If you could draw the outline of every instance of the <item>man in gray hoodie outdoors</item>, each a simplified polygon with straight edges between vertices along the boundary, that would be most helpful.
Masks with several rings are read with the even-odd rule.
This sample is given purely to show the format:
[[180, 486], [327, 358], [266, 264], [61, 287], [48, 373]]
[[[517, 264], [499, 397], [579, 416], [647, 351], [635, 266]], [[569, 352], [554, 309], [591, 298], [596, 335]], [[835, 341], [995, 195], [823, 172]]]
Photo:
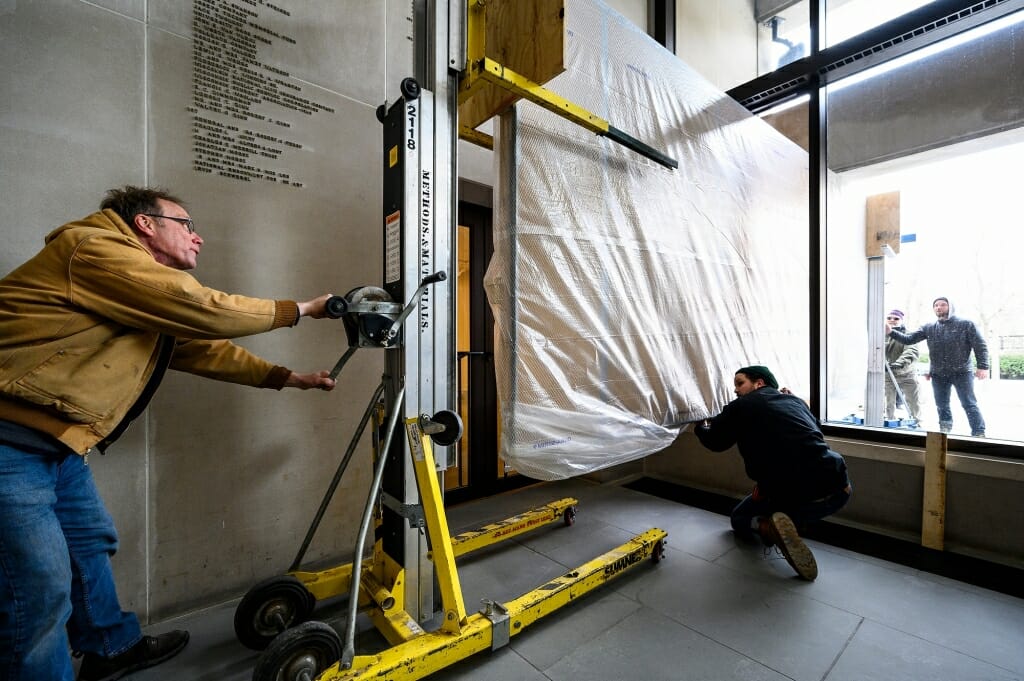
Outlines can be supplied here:
[[[967, 416], [973, 437], [985, 437], [985, 424], [974, 393], [973, 378], [984, 379], [988, 377], [990, 364], [987, 345], [979, 330], [972, 321], [954, 316], [952, 306], [947, 297], [937, 297], [932, 304], [937, 319], [908, 334], [895, 330], [887, 320], [886, 335], [905, 345], [912, 345], [927, 339], [930, 364], [930, 370], [926, 377], [931, 381], [938, 414], [940, 432], [949, 433], [952, 428], [953, 419], [950, 404], [951, 388], [955, 387], [961, 404]], [[971, 352], [975, 355], [976, 369], [971, 363]]]

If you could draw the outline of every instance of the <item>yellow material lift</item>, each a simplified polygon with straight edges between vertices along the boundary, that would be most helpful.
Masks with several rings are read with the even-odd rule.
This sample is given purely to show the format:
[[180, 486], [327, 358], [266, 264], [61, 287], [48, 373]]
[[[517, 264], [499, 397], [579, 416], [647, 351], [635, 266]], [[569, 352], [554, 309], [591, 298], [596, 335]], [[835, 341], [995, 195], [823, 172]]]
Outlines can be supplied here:
[[[667, 533], [655, 527], [519, 597], [503, 603], [486, 600], [478, 613], [466, 612], [455, 558], [556, 522], [573, 525], [577, 499], [561, 499], [475, 531], [450, 536], [432, 445], [451, 446], [460, 439], [463, 425], [455, 412], [417, 413], [428, 400], [432, 378], [421, 366], [433, 355], [431, 289], [447, 279], [444, 269], [438, 269], [428, 246], [432, 227], [432, 167], [421, 160], [430, 154], [433, 141], [432, 94], [406, 78], [398, 101], [376, 113], [383, 126], [384, 202], [384, 285], [359, 287], [328, 301], [328, 313], [343, 322], [349, 346], [330, 374], [336, 378], [358, 348], [386, 349], [386, 368], [288, 573], [254, 585], [238, 605], [233, 626], [242, 644], [263, 651], [254, 670], [253, 681], [339, 681], [353, 679], [420, 679], [480, 651], [499, 649], [534, 622], [649, 560], [657, 564], [664, 556]], [[675, 162], [538, 85], [561, 71], [562, 0], [467, 0], [467, 65], [460, 84], [459, 116], [471, 129], [521, 97], [537, 102], [670, 168]], [[302, 570], [304, 555], [365, 429], [372, 419], [374, 471], [351, 563], [319, 571]], [[516, 45], [545, 43], [535, 50], [535, 66], [547, 58], [540, 54], [557, 42], [555, 73], [529, 78], [482, 54], [483, 45], [503, 45], [507, 55], [524, 53]], [[317, 603], [348, 593], [348, 608], [344, 642], [332, 626], [309, 620]], [[354, 638], [358, 613], [363, 612], [391, 647], [375, 654], [356, 654]], [[509, 20], [509, 13], [520, 15], [516, 20], [499, 22], [509, 27], [532, 21], [537, 28], [531, 41], [509, 41], [493, 28], [495, 15]], [[425, 537], [427, 567], [414, 546]], [[364, 548], [372, 528], [372, 552], [364, 562]], [[546, 30], [558, 34], [558, 40], [547, 40]], [[441, 594], [438, 608], [430, 592]]]
[[[462, 425], [457, 414], [445, 410], [404, 420], [405, 438], [393, 437], [402, 427], [408, 377], [399, 350], [414, 339], [422, 324], [404, 325], [413, 311], [422, 314], [422, 296], [433, 286], [447, 280], [443, 270], [425, 276], [403, 306], [385, 288], [361, 287], [328, 301], [328, 314], [343, 319], [349, 346], [331, 374], [336, 377], [358, 348], [374, 347], [388, 350], [387, 370], [374, 394], [289, 573], [258, 584], [243, 598], [235, 612], [235, 631], [243, 645], [263, 650], [254, 670], [253, 681], [338, 681], [352, 679], [419, 679], [480, 651], [500, 648], [531, 624], [650, 559], [654, 564], [663, 558], [667, 532], [654, 528], [517, 598], [503, 603], [487, 601], [478, 613], [466, 613], [455, 557], [558, 521], [571, 526], [576, 514], [576, 499], [566, 498], [469, 533], [450, 537], [432, 444], [452, 445], [461, 437]], [[374, 474], [360, 526], [352, 563], [321, 571], [301, 570], [304, 553], [363, 431], [373, 418]], [[417, 167], [415, 158], [422, 145], [421, 131], [432, 127], [419, 100], [430, 95], [409, 78], [402, 85], [403, 98], [380, 116], [384, 124], [385, 206], [385, 252], [400, 252], [400, 259], [423, 253], [400, 236], [406, 213], [420, 229], [423, 202], [396, 211], [389, 202], [402, 195], [410, 177], [405, 164]], [[410, 601], [408, 570], [412, 556], [401, 556], [402, 545], [393, 539], [407, 526], [426, 532], [433, 572], [442, 601], [429, 631], [425, 619], [409, 613], [419, 604]], [[318, 601], [349, 593], [345, 642], [329, 624], [308, 620]], [[357, 615], [361, 609], [392, 647], [380, 653], [357, 656], [354, 643]], [[387, 489], [387, 480], [409, 463], [414, 470], [418, 504], [396, 504]], [[363, 551], [371, 524], [374, 534], [372, 554], [364, 566]]]
[[[316, 621], [305, 622], [287, 630], [274, 639], [258, 661], [253, 677], [254, 681], [337, 681], [353, 679], [387, 679], [391, 681], [420, 679], [479, 652], [499, 649], [531, 624], [651, 558], [655, 563], [663, 558], [665, 531], [653, 528], [606, 553], [513, 600], [503, 603], [486, 601], [480, 612], [466, 614], [455, 562], [457, 542], [441, 541], [431, 554], [442, 598], [441, 624], [435, 631], [426, 631], [404, 611], [403, 570], [375, 545], [372, 563], [360, 571], [359, 606], [366, 607], [370, 619], [393, 647], [375, 655], [355, 655], [352, 643], [352, 619], [345, 646], [331, 626]], [[404, 424], [422, 497], [424, 518], [429, 536], [447, 538], [448, 530], [429, 436], [424, 432], [437, 424], [429, 418], [410, 419]]]

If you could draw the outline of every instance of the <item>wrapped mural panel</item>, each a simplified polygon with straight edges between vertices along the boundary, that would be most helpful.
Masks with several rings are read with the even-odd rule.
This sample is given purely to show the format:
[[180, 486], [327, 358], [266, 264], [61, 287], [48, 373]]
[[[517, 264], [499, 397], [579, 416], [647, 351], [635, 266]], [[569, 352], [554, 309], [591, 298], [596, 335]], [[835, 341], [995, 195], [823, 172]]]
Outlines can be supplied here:
[[502, 454], [520, 473], [547, 480], [574, 476], [629, 461], [666, 448], [686, 424], [716, 414], [731, 398], [732, 373], [743, 364], [767, 364], [795, 393], [806, 389], [808, 354], [807, 155], [614, 12], [594, 0], [566, 0], [566, 71], [546, 86], [680, 162], [679, 170], [670, 170], [524, 101], [500, 119], [496, 148], [498, 169], [494, 256], [484, 281], [496, 321], [496, 363], [502, 425]]

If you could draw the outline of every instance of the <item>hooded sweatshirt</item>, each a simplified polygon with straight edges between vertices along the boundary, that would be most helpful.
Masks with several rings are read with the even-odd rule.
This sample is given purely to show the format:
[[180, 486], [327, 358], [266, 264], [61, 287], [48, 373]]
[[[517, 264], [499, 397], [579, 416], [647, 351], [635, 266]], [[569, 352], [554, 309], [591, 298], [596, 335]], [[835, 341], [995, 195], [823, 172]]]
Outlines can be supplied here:
[[916, 331], [906, 334], [892, 329], [890, 337], [906, 345], [912, 345], [927, 339], [930, 364], [930, 374], [939, 376], [950, 376], [962, 373], [971, 373], [975, 370], [971, 362], [971, 352], [974, 352], [978, 369], [988, 370], [990, 366], [987, 345], [976, 326], [972, 321], [954, 316], [952, 302], [945, 298], [949, 304], [949, 317], [925, 324]]

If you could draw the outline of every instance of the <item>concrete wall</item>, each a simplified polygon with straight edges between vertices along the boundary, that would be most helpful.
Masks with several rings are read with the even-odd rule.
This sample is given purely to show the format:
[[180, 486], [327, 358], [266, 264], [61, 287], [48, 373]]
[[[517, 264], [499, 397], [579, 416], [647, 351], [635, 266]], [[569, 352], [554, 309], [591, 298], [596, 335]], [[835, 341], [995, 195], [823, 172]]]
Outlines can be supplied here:
[[718, 88], [724, 91], [757, 77], [757, 28], [754, 19], [754, 0], [730, 0], [715, 2], [706, 2], [702, 0], [677, 0], [676, 15], [676, 55], [700, 73]]
[[[288, 83], [280, 89], [323, 108], [309, 112], [264, 101], [250, 104], [248, 118], [213, 114], [197, 105], [194, 62], [197, 29], [232, 30], [223, 15], [229, 0], [38, 0], [0, 3], [0, 221], [4, 237], [0, 273], [6, 273], [36, 252], [50, 229], [96, 210], [105, 189], [129, 183], [165, 186], [185, 199], [205, 243], [195, 275], [207, 285], [253, 296], [300, 299], [381, 281], [381, 135], [374, 109], [386, 99], [395, 100], [400, 79], [411, 74], [411, 3], [406, 0], [274, 0], [287, 14], [237, 0], [233, 5], [258, 12], [246, 19], [267, 29], [255, 44], [257, 73]], [[90, 456], [90, 465], [121, 533], [121, 548], [114, 563], [123, 605], [151, 621], [239, 595], [258, 580], [288, 568], [383, 368], [382, 357], [366, 350], [364, 360], [348, 364], [334, 393], [273, 392], [237, 387], [170, 372], [150, 409], [105, 456]], [[285, 150], [276, 158], [244, 153], [245, 165], [280, 174], [277, 181], [238, 178], [196, 170], [198, 116], [270, 135], [279, 143], [259, 142]], [[242, 344], [275, 362], [303, 371], [330, 368], [347, 347], [340, 322], [305, 320], [297, 327], [243, 340]], [[349, 561], [371, 471], [369, 437], [362, 442], [309, 554], [309, 560]], [[255, 115], [277, 118], [286, 126], [260, 121]]]
[[828, 164], [830, 169], [839, 172], [1019, 127], [1024, 122], [1024, 23], [1018, 23], [994, 34], [953, 47], [849, 87], [830, 92], [828, 100]]

